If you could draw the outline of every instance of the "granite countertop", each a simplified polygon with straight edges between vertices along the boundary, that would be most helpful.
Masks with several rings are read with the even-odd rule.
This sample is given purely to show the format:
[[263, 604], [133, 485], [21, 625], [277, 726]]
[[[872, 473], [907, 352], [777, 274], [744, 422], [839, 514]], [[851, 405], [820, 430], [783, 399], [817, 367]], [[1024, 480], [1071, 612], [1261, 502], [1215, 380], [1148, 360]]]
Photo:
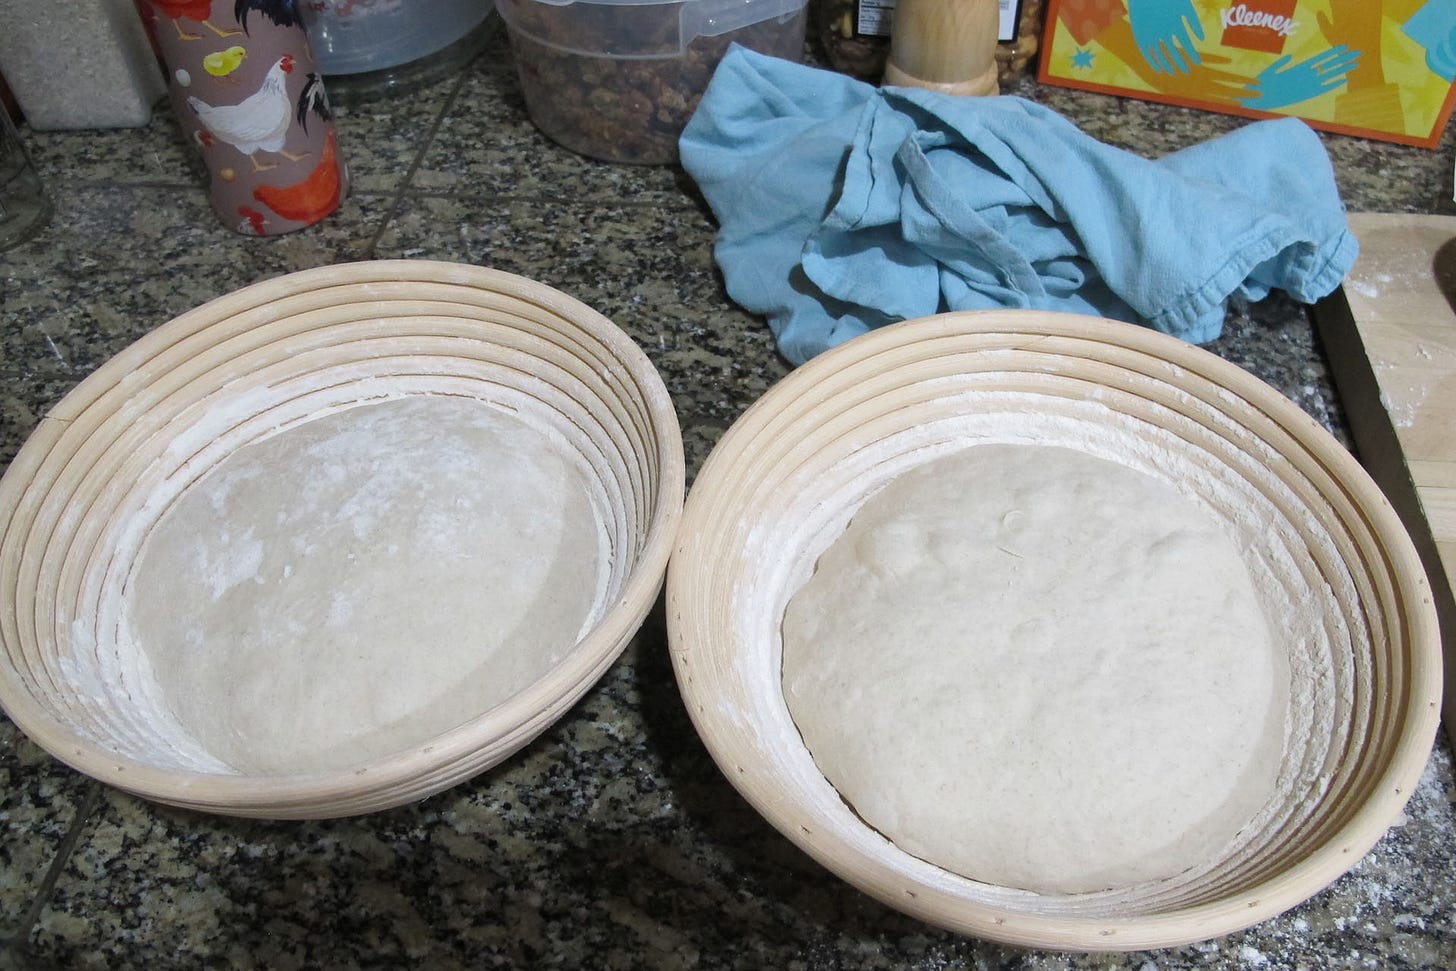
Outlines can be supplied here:
[[[1442, 737], [1402, 822], [1348, 875], [1287, 915], [1226, 938], [1175, 950], [1094, 956], [1015, 951], [939, 931], [885, 908], [820, 868], [759, 818], [720, 774], [695, 734], [674, 687], [660, 608], [602, 681], [545, 734], [496, 769], [421, 803], [360, 818], [305, 823], [232, 820], [151, 805], [79, 775], [44, 754], [5, 720], [0, 729], [0, 968], [332, 967], [841, 968], [1189, 969], [1196, 968], [1456, 968], [1456, 787], [1450, 750]], [[416, 91], [339, 110], [339, 131], [355, 187], [340, 211], [317, 227], [268, 241], [238, 236], [218, 224], [203, 195], [201, 168], [164, 106], [142, 130], [25, 134], [58, 211], [44, 235], [0, 256], [0, 459], [7, 462], [47, 408], [110, 355], [177, 314], [250, 282], [305, 267], [370, 258], [431, 258], [487, 265], [524, 274], [569, 292], [612, 318], [642, 344], [664, 376], [682, 420], [691, 475], [728, 424], [787, 371], [763, 323], [729, 303], [711, 258], [714, 224], [687, 177], [675, 167], [637, 168], [595, 163], [553, 146], [529, 124], [502, 38], [462, 72]], [[1267, 380], [1344, 439], [1343, 415], [1304, 309], [1280, 296], [1230, 311], [1226, 333], [1212, 348]], [[1452, 131], [1438, 153], [1331, 135], [1325, 138], [1350, 209], [1451, 212]], [[1013, 91], [1058, 108], [1095, 136], [1153, 157], [1239, 126], [1235, 118], [1045, 87], [1025, 79]]]

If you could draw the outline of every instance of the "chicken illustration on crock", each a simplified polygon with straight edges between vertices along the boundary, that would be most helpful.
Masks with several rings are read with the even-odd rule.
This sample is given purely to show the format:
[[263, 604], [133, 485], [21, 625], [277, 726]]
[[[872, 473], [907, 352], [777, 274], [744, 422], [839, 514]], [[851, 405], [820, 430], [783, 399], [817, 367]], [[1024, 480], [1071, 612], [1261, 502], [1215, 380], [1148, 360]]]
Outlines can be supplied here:
[[290, 153], [284, 148], [294, 117], [294, 104], [286, 89], [286, 77], [294, 68], [294, 56], [286, 54], [279, 58], [269, 70], [258, 89], [238, 103], [229, 105], [211, 105], [194, 96], [187, 97], [187, 104], [197, 116], [202, 126], [217, 139], [231, 145], [250, 159], [256, 171], [264, 171], [275, 166], [261, 164], [254, 156], [259, 151], [278, 154], [296, 162], [305, 155]]
[[218, 37], [230, 37], [244, 32], [238, 28], [219, 27], [211, 23], [212, 0], [149, 0], [151, 7], [168, 19], [176, 30], [178, 38], [184, 40], [202, 40], [204, 35], [185, 30], [180, 21], [184, 19], [194, 22], [206, 28]]
[[319, 220], [337, 208], [341, 200], [343, 185], [342, 170], [337, 156], [335, 135], [331, 130], [327, 135], [319, 162], [308, 176], [296, 183], [284, 186], [260, 185], [253, 192], [254, 199], [284, 218], [310, 224]]

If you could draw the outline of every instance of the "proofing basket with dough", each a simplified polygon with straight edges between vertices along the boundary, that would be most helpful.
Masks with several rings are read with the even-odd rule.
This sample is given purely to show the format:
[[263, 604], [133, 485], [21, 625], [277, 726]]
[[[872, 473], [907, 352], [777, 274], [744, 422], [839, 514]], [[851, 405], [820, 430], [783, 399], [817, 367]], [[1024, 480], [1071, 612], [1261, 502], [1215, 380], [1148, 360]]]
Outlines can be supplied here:
[[[1267, 385], [1208, 352], [1144, 328], [1087, 317], [1018, 310], [940, 315], [875, 331], [827, 352], [792, 374], [748, 410], [717, 446], [694, 484], [668, 575], [667, 608], [672, 657], [681, 693], [697, 729], [724, 774], [777, 829], [835, 874], [894, 908], [957, 932], [1016, 945], [1090, 951], [1174, 946], [1222, 935], [1272, 917], [1315, 893], [1351, 868], [1397, 818], [1425, 766], [1438, 722], [1440, 657], [1432, 597], [1407, 533], [1366, 473], [1324, 429]], [[782, 693], [780, 623], [788, 599], [864, 499], [900, 472], [952, 450], [990, 442], [1042, 443], [1082, 449], [1172, 481], [1213, 507], [1245, 552], [1256, 578], [1297, 610], [1270, 620], [1300, 674], [1292, 679], [1291, 729], [1277, 798], [1217, 859], [1167, 880], [1087, 894], [1044, 895], [967, 880], [905, 853], [864, 823], [823, 778], [795, 728]]]
[[[87, 378], [43, 419], [0, 482], [0, 704], [21, 729], [60, 760], [107, 783], [157, 801], [226, 814], [279, 818], [313, 818], [357, 814], [403, 804], [449, 787], [501, 761], [545, 729], [592, 686], [619, 655], [658, 595], [682, 505], [685, 465], [677, 420], [661, 378], [638, 347], [607, 319], [560, 292], [514, 275], [477, 267], [424, 261], [381, 261], [310, 270], [260, 283], [219, 298], [156, 329]], [[462, 725], [407, 749], [334, 771], [263, 776], [189, 769], [170, 738], [133, 705], [126, 685], [137, 673], [74, 633], [113, 620], [100, 606], [125, 563], [113, 563], [117, 533], [169, 476], [198, 477], [222, 457], [268, 430], [367, 400], [401, 394], [452, 394], [531, 414], [581, 455], [603, 504], [612, 556], [601, 619], [554, 666], [527, 687]]]

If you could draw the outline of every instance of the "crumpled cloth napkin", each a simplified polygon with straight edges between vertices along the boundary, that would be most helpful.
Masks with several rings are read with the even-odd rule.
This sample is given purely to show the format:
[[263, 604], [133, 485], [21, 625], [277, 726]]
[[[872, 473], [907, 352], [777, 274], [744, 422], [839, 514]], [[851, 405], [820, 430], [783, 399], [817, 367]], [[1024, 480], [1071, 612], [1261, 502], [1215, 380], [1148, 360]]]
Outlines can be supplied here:
[[1296, 118], [1262, 121], [1153, 161], [1099, 142], [1045, 106], [1014, 97], [955, 97], [913, 88], [876, 88], [850, 78], [734, 47], [721, 63], [680, 141], [682, 163], [700, 187], [720, 224], [714, 252], [733, 301], [768, 318], [783, 355], [795, 364], [878, 325], [949, 310], [1026, 308], [1080, 312], [1143, 323], [1196, 343], [1218, 337], [1231, 295], [1260, 300], [1276, 287], [1310, 303], [1337, 287], [1357, 254], [1327, 155], [1315, 132]]

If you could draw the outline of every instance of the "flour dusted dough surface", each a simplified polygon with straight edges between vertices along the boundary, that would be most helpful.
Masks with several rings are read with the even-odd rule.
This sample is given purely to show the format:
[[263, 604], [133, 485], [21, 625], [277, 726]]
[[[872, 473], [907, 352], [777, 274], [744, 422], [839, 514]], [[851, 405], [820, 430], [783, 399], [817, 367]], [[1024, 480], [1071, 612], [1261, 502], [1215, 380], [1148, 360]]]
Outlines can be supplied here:
[[288, 774], [333, 769], [419, 743], [475, 716], [535, 681], [572, 647], [597, 608], [607, 566], [601, 525], [583, 472], [565, 458], [565, 448], [505, 411], [472, 399], [416, 395], [355, 407], [307, 422], [240, 449], [183, 492], [150, 533], [126, 589], [130, 634], [147, 656], [164, 696], [182, 723], [212, 754], [239, 771]]
[[1240, 554], [1219, 522], [1166, 481], [1069, 448], [983, 444], [931, 462], [895, 479], [862, 507], [788, 605], [783, 626], [785, 698], [805, 742], [827, 779], [863, 818], [907, 852], [979, 881], [1048, 893], [1089, 892], [1168, 877], [1213, 860], [1273, 796], [1283, 748], [1289, 661], [1273, 639]]

